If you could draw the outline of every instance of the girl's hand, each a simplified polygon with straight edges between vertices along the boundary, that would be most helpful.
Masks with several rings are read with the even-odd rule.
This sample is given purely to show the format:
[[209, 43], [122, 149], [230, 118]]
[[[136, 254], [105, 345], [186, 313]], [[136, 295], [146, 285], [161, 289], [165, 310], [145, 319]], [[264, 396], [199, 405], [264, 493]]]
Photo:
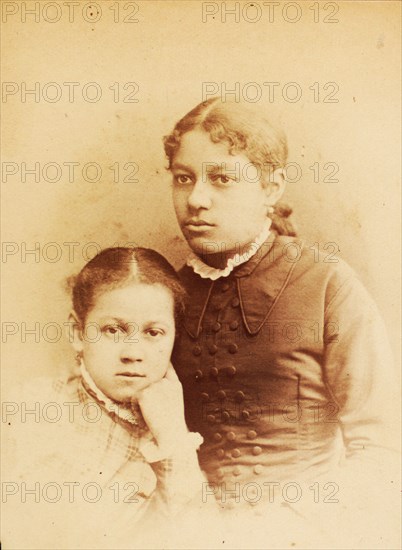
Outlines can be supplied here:
[[172, 365], [170, 363], [164, 378], [159, 381], [152, 384], [143, 390], [138, 397], [138, 403], [145, 421], [160, 449], [169, 449], [173, 447], [177, 441], [185, 437], [188, 431], [185, 423], [183, 393], [182, 386]]

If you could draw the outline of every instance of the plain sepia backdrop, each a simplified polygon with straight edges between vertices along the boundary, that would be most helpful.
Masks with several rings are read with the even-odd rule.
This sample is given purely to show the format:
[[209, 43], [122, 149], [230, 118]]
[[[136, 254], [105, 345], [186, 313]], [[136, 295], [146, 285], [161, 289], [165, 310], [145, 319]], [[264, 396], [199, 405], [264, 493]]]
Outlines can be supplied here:
[[[302, 176], [288, 185], [285, 200], [294, 207], [294, 218], [300, 235], [329, 253], [339, 246], [339, 255], [355, 269], [377, 303], [387, 325], [393, 349], [398, 355], [400, 283], [400, 24], [401, 6], [398, 1], [360, 2], [331, 2], [339, 8], [335, 16], [321, 3], [296, 1], [303, 15], [296, 22], [296, 7], [282, 13], [286, 2], [282, 2], [272, 15], [262, 1], [257, 3], [262, 15], [257, 22], [251, 3], [226, 2], [227, 8], [238, 9], [237, 15], [224, 14], [222, 2], [209, 2], [207, 17], [205, 3], [198, 1], [160, 1], [118, 2], [100, 1], [92, 4], [84, 2], [76, 10], [72, 22], [66, 6], [60, 1], [61, 18], [51, 23], [57, 14], [53, 6], [36, 16], [22, 14], [22, 3], [31, 10], [34, 2], [3, 2], [2, 30], [2, 258], [3, 384], [54, 372], [74, 359], [65, 335], [57, 332], [68, 317], [70, 304], [64, 281], [96, 253], [97, 248], [134, 243], [159, 250], [177, 267], [183, 263], [187, 249], [176, 222], [171, 199], [171, 184], [161, 140], [184, 114], [205, 98], [205, 88], [228, 98], [252, 101], [281, 121], [289, 140], [289, 162], [297, 163]], [[34, 167], [39, 162], [39, 177], [23, 171]], [[77, 163], [71, 177], [65, 163]], [[323, 101], [333, 90], [336, 101]], [[24, 94], [24, 89], [37, 89], [38, 94]], [[95, 163], [103, 170], [98, 182], [97, 177]], [[300, 99], [292, 101], [295, 92], [302, 90]], [[332, 179], [330, 166], [339, 168]], [[320, 172], [314, 181], [314, 163]], [[99, 101], [89, 101], [100, 91]], [[325, 16], [338, 22], [323, 22]], [[266, 83], [279, 83], [270, 88]]]

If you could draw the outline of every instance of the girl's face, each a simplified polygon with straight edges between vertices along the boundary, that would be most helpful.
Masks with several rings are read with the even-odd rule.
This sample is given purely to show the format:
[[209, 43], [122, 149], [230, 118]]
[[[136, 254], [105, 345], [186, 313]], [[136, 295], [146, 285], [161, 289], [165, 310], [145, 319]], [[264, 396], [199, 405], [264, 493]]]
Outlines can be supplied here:
[[180, 146], [172, 161], [173, 185], [173, 200], [178, 221], [184, 235], [192, 249], [199, 254], [221, 252], [223, 247], [228, 251], [233, 251], [251, 242], [260, 233], [267, 218], [267, 189], [263, 187], [257, 169], [245, 154], [231, 155], [226, 142], [213, 143], [208, 133], [202, 130], [194, 130], [182, 135]]
[[99, 389], [110, 398], [119, 402], [127, 402], [136, 397], [137, 393], [149, 385], [163, 378], [168, 368], [175, 337], [174, 306], [173, 296], [166, 287], [157, 284], [153, 285], [134, 283], [124, 287], [106, 291], [99, 295], [92, 310], [88, 313], [85, 325], [81, 332], [81, 343], [85, 366]]

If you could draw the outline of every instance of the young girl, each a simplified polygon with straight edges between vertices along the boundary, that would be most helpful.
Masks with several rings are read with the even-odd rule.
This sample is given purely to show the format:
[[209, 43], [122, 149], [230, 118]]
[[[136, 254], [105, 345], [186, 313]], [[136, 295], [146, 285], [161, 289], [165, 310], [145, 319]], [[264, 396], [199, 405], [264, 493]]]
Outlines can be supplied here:
[[[7, 548], [141, 548], [168, 540], [167, 524], [192, 503], [201, 507], [202, 477], [198, 466], [196, 450], [203, 439], [198, 434], [189, 433], [185, 423], [181, 385], [170, 363], [176, 328], [183, 314], [184, 291], [172, 266], [155, 251], [143, 248], [111, 248], [102, 251], [87, 264], [73, 281], [73, 310], [71, 314], [71, 341], [76, 351], [80, 372], [65, 382], [56, 381], [53, 386], [33, 383], [14, 400], [20, 411], [34, 411], [34, 415], [9, 415], [6, 441], [14, 444], [13, 465], [7, 476], [6, 500], [3, 542]], [[22, 514], [27, 519], [22, 530], [20, 524]], [[155, 538], [155, 528], [162, 539]]]
[[[174, 350], [173, 363], [183, 385], [187, 421], [190, 428], [200, 432], [205, 440], [200, 450], [200, 463], [211, 483], [210, 495], [214, 494], [224, 510], [232, 507], [253, 510], [253, 517], [270, 518], [274, 503], [296, 510], [293, 518], [306, 516], [313, 526], [311, 537], [324, 530], [324, 542], [330, 524], [350, 535], [345, 545], [361, 544], [365, 547], [387, 547], [393, 532], [383, 524], [381, 532], [356, 531], [356, 506], [350, 513], [351, 523], [337, 523], [336, 514], [359, 493], [361, 503], [374, 498], [368, 480], [382, 480], [379, 486], [383, 496], [394, 478], [387, 472], [393, 439], [392, 388], [395, 376], [384, 327], [374, 304], [352, 270], [338, 257], [330, 262], [298, 237], [287, 218], [291, 210], [278, 204], [284, 190], [284, 169], [287, 159], [286, 136], [255, 109], [236, 103], [225, 103], [216, 98], [203, 102], [181, 119], [164, 142], [173, 181], [173, 200], [178, 222], [193, 252], [180, 274], [189, 295], [182, 332]], [[321, 523], [307, 511], [309, 507], [318, 515], [320, 502], [331, 515]], [[292, 546], [292, 520], [290, 529], [280, 530], [287, 538], [281, 544]], [[232, 542], [242, 548], [242, 528]], [[248, 538], [245, 547], [254, 547]], [[276, 528], [270, 523], [271, 535]]]

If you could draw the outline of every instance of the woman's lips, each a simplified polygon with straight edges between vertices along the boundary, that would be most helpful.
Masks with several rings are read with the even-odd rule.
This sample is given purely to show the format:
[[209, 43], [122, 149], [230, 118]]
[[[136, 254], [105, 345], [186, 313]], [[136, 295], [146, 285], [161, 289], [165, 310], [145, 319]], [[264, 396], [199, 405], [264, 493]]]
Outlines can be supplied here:
[[192, 220], [188, 220], [185, 224], [185, 227], [191, 231], [196, 232], [201, 232], [206, 231], [214, 227], [214, 224], [211, 224], [203, 220], [191, 219]]

